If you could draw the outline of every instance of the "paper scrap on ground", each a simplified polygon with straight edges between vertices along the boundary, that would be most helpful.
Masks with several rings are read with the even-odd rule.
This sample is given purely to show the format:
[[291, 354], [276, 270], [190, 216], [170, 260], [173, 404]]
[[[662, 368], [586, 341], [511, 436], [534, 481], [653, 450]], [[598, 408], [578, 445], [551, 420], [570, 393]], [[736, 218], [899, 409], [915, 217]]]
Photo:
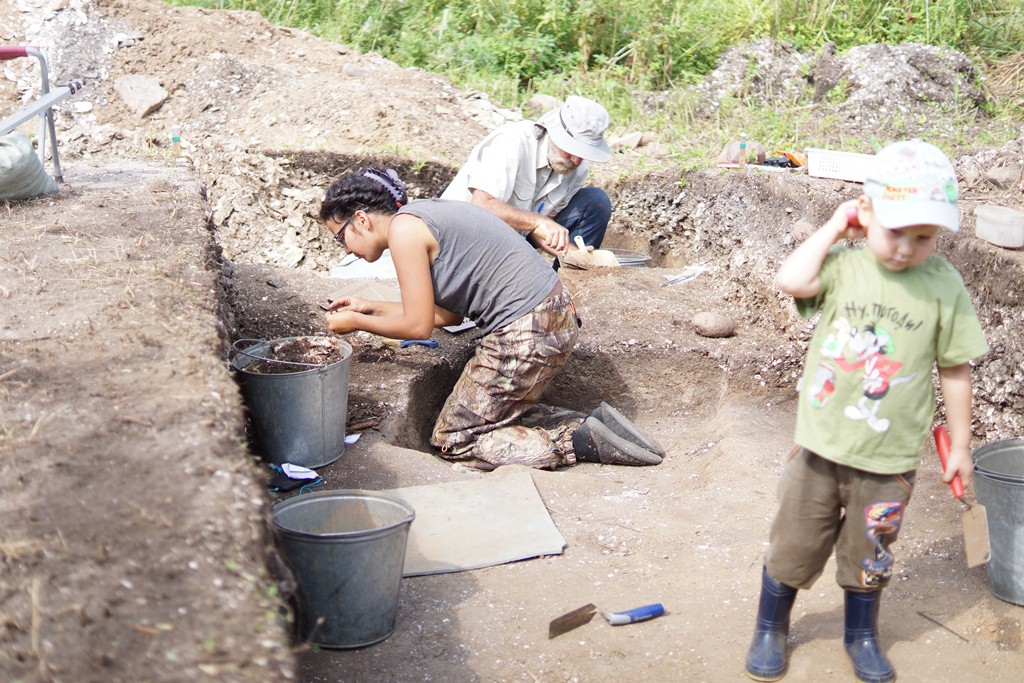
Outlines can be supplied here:
[[683, 273], [673, 276], [665, 276], [667, 281], [660, 286], [682, 283], [694, 279], [701, 274], [710, 270], [707, 267], [698, 265], [691, 265], [684, 268]]
[[445, 326], [442, 328], [446, 331], [452, 334], [458, 333], [468, 329], [476, 327], [476, 323], [472, 320], [465, 319], [463, 322], [457, 325]]
[[281, 465], [281, 469], [289, 478], [296, 479], [306, 479], [313, 480], [317, 479], [319, 475], [312, 469], [286, 462]]
[[328, 298], [332, 301], [355, 296], [378, 301], [401, 301], [401, 293], [399, 288], [388, 283], [368, 278], [354, 278], [345, 280], [337, 281], [328, 294]]
[[384, 493], [403, 499], [415, 509], [416, 516], [410, 528], [403, 575], [412, 576], [463, 571], [547, 555], [561, 554], [566, 544], [550, 517], [529, 472], [512, 472], [505, 474], [493, 473], [478, 479], [440, 484], [393, 489]]

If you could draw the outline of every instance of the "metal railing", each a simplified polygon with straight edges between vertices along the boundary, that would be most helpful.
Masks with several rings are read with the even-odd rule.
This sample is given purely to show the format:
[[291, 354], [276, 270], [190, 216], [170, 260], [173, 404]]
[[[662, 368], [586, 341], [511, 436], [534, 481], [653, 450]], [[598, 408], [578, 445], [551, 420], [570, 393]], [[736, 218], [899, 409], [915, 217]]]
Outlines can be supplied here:
[[64, 182], [60, 166], [53, 112], [53, 107], [68, 97], [82, 87], [82, 83], [76, 80], [62, 86], [57, 86], [51, 91], [46, 57], [39, 48], [30, 46], [0, 46], [0, 61], [33, 56], [39, 61], [41, 69], [41, 93], [39, 99], [0, 121], [0, 135], [4, 135], [36, 116], [40, 118], [40, 129], [38, 147], [39, 159], [45, 163], [47, 134], [50, 141], [55, 181]]

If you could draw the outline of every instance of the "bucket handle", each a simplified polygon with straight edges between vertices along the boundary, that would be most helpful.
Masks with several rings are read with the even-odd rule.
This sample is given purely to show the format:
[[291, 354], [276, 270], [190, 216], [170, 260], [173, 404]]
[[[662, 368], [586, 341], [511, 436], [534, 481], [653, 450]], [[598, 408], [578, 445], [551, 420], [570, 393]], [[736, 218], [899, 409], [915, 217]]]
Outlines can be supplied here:
[[324, 368], [328, 364], [313, 364], [291, 361], [280, 360], [263, 356], [258, 356], [247, 352], [247, 350], [238, 347], [238, 343], [250, 343], [249, 346], [265, 342], [266, 340], [246, 338], [242, 338], [232, 342], [232, 347], [235, 352], [242, 355], [247, 356], [255, 360], [259, 360], [267, 362], [306, 368]]

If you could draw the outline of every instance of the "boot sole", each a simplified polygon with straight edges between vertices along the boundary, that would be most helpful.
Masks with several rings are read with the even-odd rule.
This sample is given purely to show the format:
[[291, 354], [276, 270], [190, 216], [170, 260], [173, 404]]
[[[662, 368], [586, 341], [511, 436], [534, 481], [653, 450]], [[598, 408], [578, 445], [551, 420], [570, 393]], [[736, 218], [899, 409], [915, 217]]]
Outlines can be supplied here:
[[892, 676], [888, 678], [866, 678], [861, 676], [854, 670], [854, 677], [857, 683], [891, 683], [897, 679], [894, 671]]
[[663, 458], [652, 453], [614, 433], [611, 429], [594, 417], [588, 417], [572, 436], [578, 459], [610, 465], [639, 466], [650, 466], [660, 464]]
[[752, 680], [764, 682], [772, 682], [781, 680], [785, 675], [786, 671], [784, 670], [776, 674], [766, 674], [764, 675], [756, 674], [746, 669], [745, 673]]
[[619, 436], [640, 446], [651, 453], [663, 458], [666, 453], [664, 448], [657, 442], [646, 435], [634, 424], [608, 403], [602, 401], [599, 407], [590, 414], [607, 426], [611, 431]]
[[859, 683], [891, 683], [896, 680], [896, 676], [894, 675], [890, 678], [883, 679], [873, 680], [866, 679], [859, 676], [855, 673], [855, 680]]

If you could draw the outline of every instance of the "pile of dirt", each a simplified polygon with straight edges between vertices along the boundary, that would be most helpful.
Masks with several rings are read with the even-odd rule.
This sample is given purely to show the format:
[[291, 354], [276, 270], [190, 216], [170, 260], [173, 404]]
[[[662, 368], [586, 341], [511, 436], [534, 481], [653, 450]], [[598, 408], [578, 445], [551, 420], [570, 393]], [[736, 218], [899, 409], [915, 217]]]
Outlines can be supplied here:
[[[135, 155], [191, 164], [207, 186], [220, 243], [229, 259], [321, 270], [329, 267], [333, 254], [322, 254], [320, 228], [313, 215], [324, 190], [303, 177], [304, 169], [290, 169], [288, 150], [339, 152], [362, 164], [364, 153], [386, 151], [419, 164], [455, 166], [486, 131], [517, 115], [493, 105], [483, 94], [459, 91], [446, 78], [414, 69], [404, 69], [379, 56], [355, 54], [345, 47], [320, 41], [303, 32], [270, 26], [260, 15], [250, 12], [217, 12], [193, 8], [172, 8], [157, 2], [70, 0], [66, 3], [25, 0], [16, 4], [0, 2], [5, 26], [26, 25], [19, 41], [44, 46], [50, 62], [53, 83], [82, 78], [86, 85], [57, 115], [62, 155], [84, 159]], [[39, 71], [30, 59], [5, 63], [0, 102], [35, 99], [39, 92]], [[124, 77], [148, 77], [163, 90], [165, 98], [155, 111], [143, 115], [117, 90]], [[171, 127], [179, 129], [185, 160], [175, 159], [171, 143]], [[332, 176], [350, 170], [345, 166], [329, 169]], [[453, 170], [439, 182], [447, 185]]]
[[[815, 53], [801, 52], [784, 43], [763, 39], [726, 51], [714, 72], [695, 88], [700, 114], [710, 119], [721, 110], [724, 101], [753, 103], [765, 110], [810, 109], [809, 125], [813, 128], [840, 127], [846, 139], [860, 140], [861, 149], [848, 150], [872, 154], [871, 139], [927, 136], [952, 141], [974, 137], [990, 120], [982, 107], [986, 96], [978, 85], [981, 76], [971, 61], [959, 51], [914, 43], [895, 45], [875, 44], [856, 46], [839, 56], [834, 43], [828, 43]], [[973, 130], [963, 130], [972, 123]]]
[[245, 348], [238, 352], [252, 360], [244, 365], [244, 371], [255, 374], [287, 374], [325, 367], [344, 360], [347, 354], [337, 339], [325, 337], [295, 337], [282, 342], [267, 345], [260, 349]]
[[[201, 188], [189, 170], [123, 158], [114, 165], [95, 166], [74, 160], [75, 188], [63, 188], [60, 196], [6, 206], [0, 264], [0, 481], [3, 487], [0, 544], [0, 681], [193, 681], [212, 676], [239, 681], [284, 680], [294, 675], [294, 662], [267, 562], [266, 494], [260, 471], [244, 446], [242, 404], [221, 354], [225, 334], [217, 301], [218, 257], [204, 221]], [[158, 225], [152, 219], [152, 211], [166, 212]]]

